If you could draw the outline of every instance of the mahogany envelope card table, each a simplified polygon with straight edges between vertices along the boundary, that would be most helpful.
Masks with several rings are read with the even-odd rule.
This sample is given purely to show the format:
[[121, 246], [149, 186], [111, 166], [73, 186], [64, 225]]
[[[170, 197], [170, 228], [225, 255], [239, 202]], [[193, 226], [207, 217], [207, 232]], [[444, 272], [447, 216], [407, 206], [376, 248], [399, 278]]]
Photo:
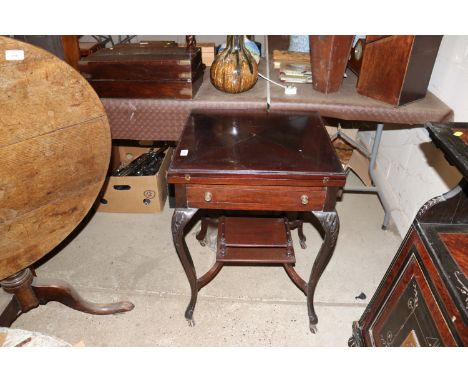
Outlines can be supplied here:
[[10, 38], [0, 37], [0, 281], [0, 285], [4, 291], [12, 295], [12, 299], [0, 315], [0, 326], [10, 326], [19, 315], [49, 301], [58, 301], [74, 309], [93, 314], [108, 314], [127, 311], [133, 309], [133, 304], [126, 302], [99, 304], [87, 302], [67, 283], [57, 280], [48, 280], [37, 277], [32, 267], [35, 262], [47, 254], [63, 241], [80, 223], [94, 202], [103, 184], [109, 163], [111, 146], [110, 130], [104, 109], [98, 97], [87, 82], [77, 71], [55, 56], [37, 47]]
[[[168, 182], [175, 185], [176, 206], [172, 222], [172, 232], [175, 247], [189, 281], [191, 289], [191, 298], [185, 314], [186, 319], [193, 325], [193, 314], [199, 290], [212, 280], [225, 264], [274, 264], [283, 266], [293, 282], [307, 297], [307, 302], [310, 330], [315, 333], [318, 319], [314, 309], [314, 294], [317, 284], [333, 253], [339, 230], [339, 221], [335, 208], [338, 190], [345, 185], [345, 175], [318, 112], [290, 113], [218, 110], [214, 111], [193, 111], [188, 119], [168, 171]], [[202, 216], [219, 212], [216, 262], [207, 273], [198, 277], [184, 237], [196, 214], [202, 217], [202, 228], [197, 237], [201, 241], [207, 232]], [[303, 280], [294, 270], [295, 258], [290, 229], [299, 228], [300, 243], [305, 248], [305, 239], [301, 230], [306, 215], [316, 219], [322, 229], [324, 241], [314, 262], [308, 281]], [[289, 220], [288, 213], [296, 212], [301, 219]]]

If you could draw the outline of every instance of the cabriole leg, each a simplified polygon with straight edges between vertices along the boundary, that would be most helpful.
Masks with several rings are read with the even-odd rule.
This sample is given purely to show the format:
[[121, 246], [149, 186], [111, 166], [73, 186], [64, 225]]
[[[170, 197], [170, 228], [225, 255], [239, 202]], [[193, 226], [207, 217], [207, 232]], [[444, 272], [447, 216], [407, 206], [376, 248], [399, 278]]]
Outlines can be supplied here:
[[314, 295], [317, 284], [322, 274], [329, 262], [333, 253], [336, 243], [339, 230], [339, 219], [336, 211], [327, 212], [319, 211], [314, 211], [312, 212], [321, 225], [324, 231], [324, 239], [318, 254], [314, 262], [308, 283], [307, 296], [307, 301], [310, 329], [312, 333], [316, 333], [318, 320], [317, 316], [314, 309]]
[[187, 208], [176, 208], [172, 218], [172, 227], [171, 225], [174, 245], [189, 282], [191, 290], [191, 298], [185, 313], [185, 317], [189, 323], [190, 326], [194, 326], [193, 314], [198, 295], [197, 278], [193, 261], [185, 241], [185, 228], [191, 220], [198, 210], [199, 209]]

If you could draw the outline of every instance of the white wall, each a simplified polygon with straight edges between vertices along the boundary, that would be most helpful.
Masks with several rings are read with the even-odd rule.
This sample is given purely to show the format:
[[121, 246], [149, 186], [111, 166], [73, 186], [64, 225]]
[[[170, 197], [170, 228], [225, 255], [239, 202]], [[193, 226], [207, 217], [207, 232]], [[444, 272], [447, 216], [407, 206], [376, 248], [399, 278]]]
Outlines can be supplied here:
[[[414, 129], [402, 130], [384, 131], [382, 138], [377, 160], [376, 177], [375, 181], [382, 190], [391, 209], [392, 221], [401, 237], [405, 235], [415, 216], [420, 207], [428, 200], [447, 191], [459, 182], [460, 176], [459, 172], [447, 163], [442, 152], [433, 145], [425, 128], [412, 128]], [[374, 133], [361, 133], [361, 138], [367, 147], [371, 147]]]
[[429, 90], [436, 95], [453, 109], [455, 113], [455, 121], [465, 122], [468, 121], [468, 36], [444, 36], [439, 51], [429, 86]]
[[[448, 191], [460, 180], [461, 176], [458, 171], [447, 163], [442, 152], [431, 144], [427, 131], [423, 127], [403, 130], [393, 131], [384, 131], [377, 160], [376, 181], [382, 189], [391, 207], [392, 220], [401, 236], [405, 235], [419, 208], [429, 199]], [[454, 110], [455, 121], [468, 121], [468, 36], [444, 36], [439, 51], [428, 89]], [[374, 133], [361, 133], [360, 137], [367, 146], [371, 146]]]

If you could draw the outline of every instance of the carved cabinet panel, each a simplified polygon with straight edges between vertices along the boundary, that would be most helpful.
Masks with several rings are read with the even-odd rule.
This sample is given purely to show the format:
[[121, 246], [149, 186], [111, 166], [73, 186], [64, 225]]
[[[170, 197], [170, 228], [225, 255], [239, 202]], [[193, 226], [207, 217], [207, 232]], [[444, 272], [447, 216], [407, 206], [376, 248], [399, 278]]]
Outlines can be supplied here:
[[456, 343], [445, 320], [435, 296], [431, 290], [431, 281], [425, 276], [420, 263], [420, 256], [416, 248], [412, 246], [409, 254], [408, 261], [405, 265], [400, 277], [385, 300], [383, 305], [369, 327], [369, 336], [374, 346], [427, 346], [431, 347], [448, 345], [453, 347]]
[[[435, 227], [422, 227], [417, 223], [410, 230], [371, 301], [360, 320], [353, 324], [353, 337], [349, 340], [349, 345], [368, 346], [465, 346], [468, 342], [468, 333], [466, 323], [466, 305], [460, 303], [463, 294], [465, 271], [460, 269], [453, 270], [447, 266], [450, 255], [449, 248], [436, 240], [441, 234], [427, 237]], [[457, 274], [463, 283], [459, 285], [451, 283], [454, 278], [449, 273]], [[462, 242], [468, 238], [468, 230], [462, 226], [459, 235], [463, 236]], [[438, 229], [448, 232], [453, 228], [438, 224]]]
[[353, 323], [353, 334], [348, 343], [351, 346], [468, 346], [468, 162], [468, 150], [466, 138], [460, 138], [468, 135], [468, 123], [439, 124], [435, 126], [429, 122], [426, 126], [434, 143], [443, 151], [450, 163], [456, 166], [464, 176], [458, 185], [445, 194], [435, 197], [423, 205], [417, 214], [403, 242], [360, 320]]

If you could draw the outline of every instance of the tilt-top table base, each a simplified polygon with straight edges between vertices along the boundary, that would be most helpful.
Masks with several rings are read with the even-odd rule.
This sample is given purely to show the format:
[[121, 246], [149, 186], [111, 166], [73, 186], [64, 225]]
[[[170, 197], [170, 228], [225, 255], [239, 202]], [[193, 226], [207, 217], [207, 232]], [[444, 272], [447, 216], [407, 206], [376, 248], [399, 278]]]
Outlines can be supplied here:
[[98, 315], [105, 315], [126, 312], [132, 310], [135, 306], [130, 302], [122, 302], [106, 304], [94, 303], [84, 300], [71, 285], [63, 281], [58, 280], [37, 278], [31, 269], [27, 268], [7, 278], [0, 281], [0, 286], [8, 293], [13, 295], [11, 300], [3, 312], [0, 313], [0, 326], [6, 327], [10, 327], [15, 320], [22, 314], [40, 305], [44, 305], [51, 301], [57, 301], [73, 309], [86, 313]]

